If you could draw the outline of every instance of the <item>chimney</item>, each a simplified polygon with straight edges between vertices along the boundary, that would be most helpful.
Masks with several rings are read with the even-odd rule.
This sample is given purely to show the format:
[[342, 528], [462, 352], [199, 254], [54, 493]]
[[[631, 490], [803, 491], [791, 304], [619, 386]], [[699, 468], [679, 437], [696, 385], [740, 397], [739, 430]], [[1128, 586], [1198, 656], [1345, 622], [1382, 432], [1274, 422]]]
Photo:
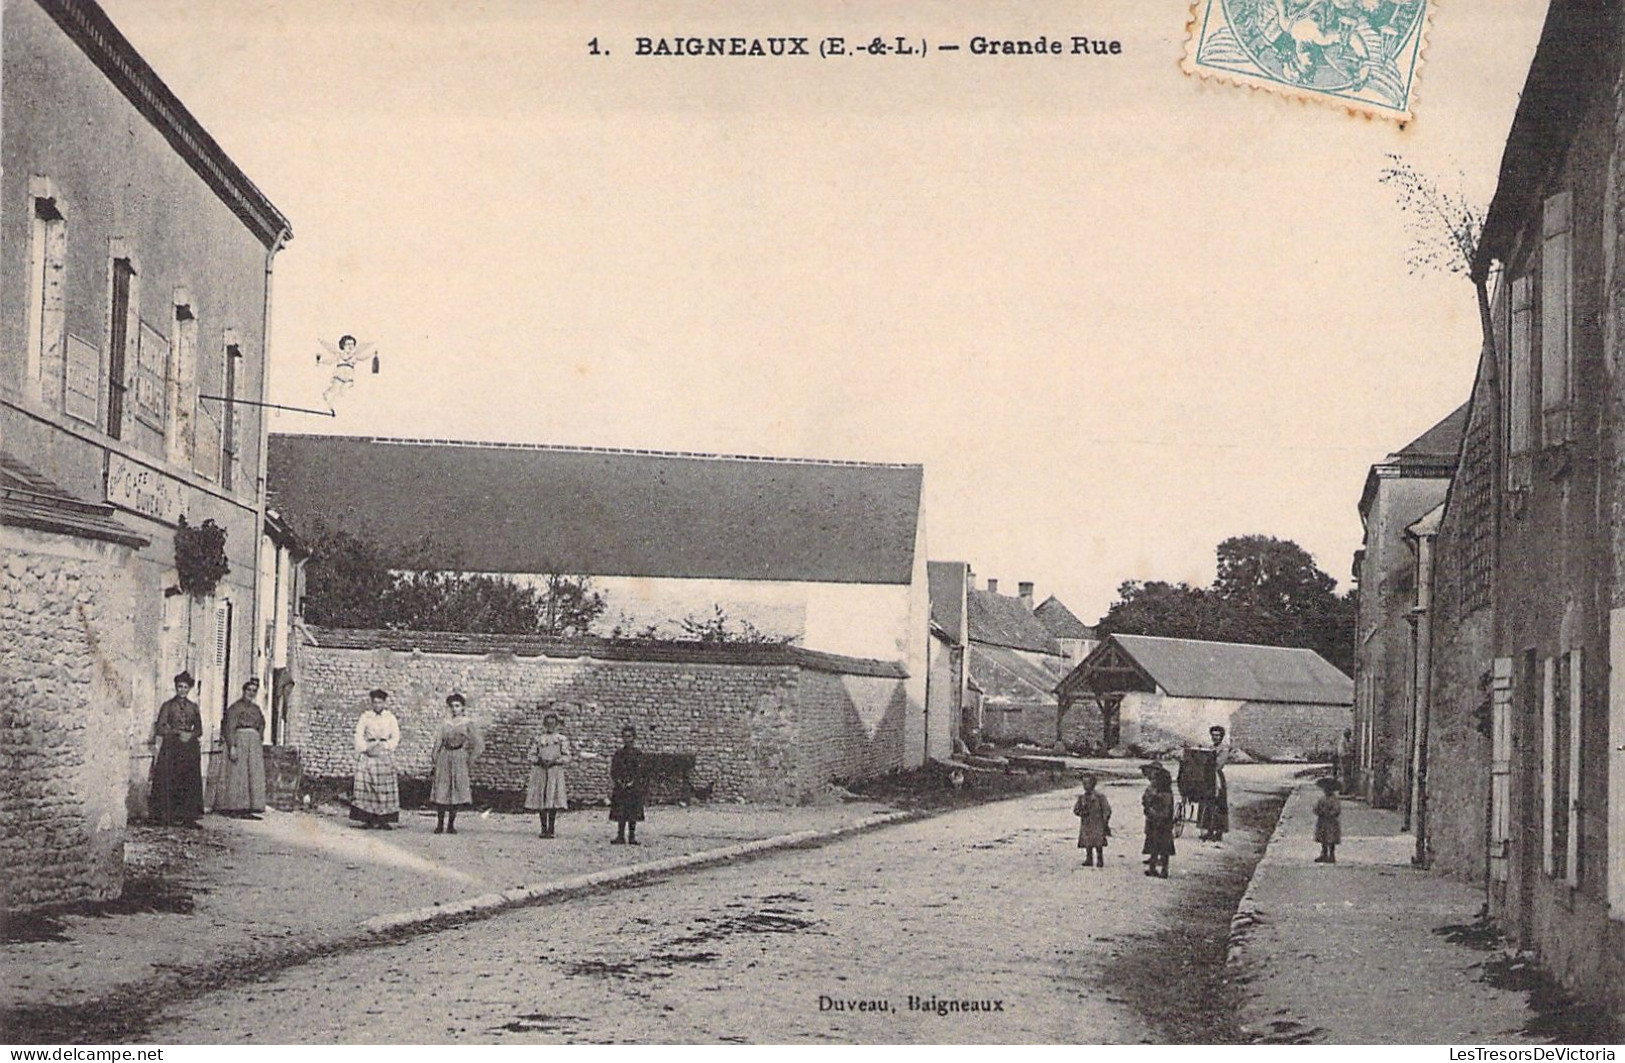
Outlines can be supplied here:
[[1034, 583], [1025, 581], [1018, 584], [1019, 596], [1023, 604], [1028, 611], [1033, 611], [1034, 607]]
[[995, 578], [989, 578], [987, 581], [987, 592], [996, 594], [998, 590], [998, 580]]
[[965, 578], [966, 584], [965, 589], [968, 591], [975, 590], [976, 575], [973, 569], [968, 564], [965, 568]]

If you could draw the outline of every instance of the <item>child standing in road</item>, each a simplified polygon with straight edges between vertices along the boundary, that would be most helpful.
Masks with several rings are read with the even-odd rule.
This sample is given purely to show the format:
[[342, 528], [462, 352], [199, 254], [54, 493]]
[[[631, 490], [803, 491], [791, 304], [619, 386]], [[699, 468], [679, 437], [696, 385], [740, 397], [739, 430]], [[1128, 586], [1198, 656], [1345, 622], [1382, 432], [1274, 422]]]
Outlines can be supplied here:
[[1104, 856], [1103, 851], [1110, 833], [1109, 824], [1112, 809], [1105, 796], [1096, 791], [1097, 777], [1091, 774], [1084, 774], [1082, 781], [1085, 791], [1076, 798], [1073, 813], [1080, 818], [1078, 847], [1086, 849], [1085, 867], [1104, 867]]
[[1170, 857], [1175, 852], [1173, 831], [1176, 809], [1172, 785], [1172, 776], [1160, 764], [1152, 763], [1141, 768], [1151, 784], [1141, 798], [1145, 822], [1143, 853], [1147, 858], [1145, 874], [1150, 877], [1168, 878]]
[[1321, 846], [1321, 853], [1314, 861], [1320, 863], [1336, 863], [1335, 850], [1341, 839], [1340, 800], [1337, 794], [1339, 783], [1336, 778], [1324, 777], [1316, 780], [1316, 784], [1323, 790], [1314, 807], [1316, 822], [1314, 837]]

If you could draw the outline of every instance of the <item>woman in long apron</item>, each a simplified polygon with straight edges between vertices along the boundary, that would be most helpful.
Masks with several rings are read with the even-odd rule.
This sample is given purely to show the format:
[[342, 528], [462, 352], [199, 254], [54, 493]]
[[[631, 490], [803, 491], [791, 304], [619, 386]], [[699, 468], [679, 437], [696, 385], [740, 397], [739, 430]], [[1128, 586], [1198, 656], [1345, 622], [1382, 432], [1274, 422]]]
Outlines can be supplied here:
[[263, 746], [265, 717], [256, 700], [260, 687], [258, 679], [252, 678], [243, 684], [242, 697], [228, 706], [223, 718], [222, 732], [228, 758], [222, 788], [215, 802], [215, 811], [246, 818], [257, 818], [266, 806], [266, 791]]
[[353, 784], [352, 818], [361, 821], [364, 829], [389, 829], [399, 818], [399, 788], [394, 753], [401, 739], [398, 720], [386, 707], [389, 694], [380, 688], [370, 691], [370, 702], [359, 718], [355, 729], [354, 746], [357, 758]]

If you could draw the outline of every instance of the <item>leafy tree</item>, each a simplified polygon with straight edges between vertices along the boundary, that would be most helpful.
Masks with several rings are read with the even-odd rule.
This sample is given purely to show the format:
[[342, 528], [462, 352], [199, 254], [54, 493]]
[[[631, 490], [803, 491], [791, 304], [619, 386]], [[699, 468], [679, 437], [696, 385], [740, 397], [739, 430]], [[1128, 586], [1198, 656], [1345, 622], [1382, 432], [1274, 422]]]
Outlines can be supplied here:
[[1469, 200], [1464, 192], [1442, 189], [1439, 183], [1399, 155], [1390, 153], [1388, 166], [1381, 171], [1379, 180], [1393, 189], [1400, 208], [1407, 216], [1405, 226], [1413, 240], [1408, 262], [1412, 274], [1442, 270], [1450, 274], [1469, 275], [1485, 221], [1485, 212]]
[[593, 589], [589, 578], [551, 574], [544, 577], [540, 587], [526, 585], [505, 577], [452, 572], [430, 566], [433, 557], [443, 565], [446, 552], [425, 539], [407, 552], [405, 568], [392, 568], [375, 542], [347, 532], [318, 525], [308, 535], [314, 556], [307, 567], [305, 614], [313, 623], [342, 627], [568, 636], [585, 635], [607, 606], [603, 595]]
[[1197, 588], [1181, 583], [1129, 581], [1119, 587], [1119, 598], [1098, 625], [1102, 632], [1311, 648], [1347, 674], [1352, 672], [1354, 652], [1355, 598], [1352, 592], [1338, 596], [1333, 578], [1317, 567], [1311, 555], [1295, 542], [1260, 535], [1229, 538], [1216, 547], [1217, 574], [1211, 587]]
[[764, 633], [747, 620], [741, 619], [736, 621], [729, 617], [720, 604], [714, 604], [712, 614], [708, 616], [692, 614], [679, 621], [682, 640], [713, 644], [732, 643], [786, 645], [794, 641], [794, 636], [780, 636]]

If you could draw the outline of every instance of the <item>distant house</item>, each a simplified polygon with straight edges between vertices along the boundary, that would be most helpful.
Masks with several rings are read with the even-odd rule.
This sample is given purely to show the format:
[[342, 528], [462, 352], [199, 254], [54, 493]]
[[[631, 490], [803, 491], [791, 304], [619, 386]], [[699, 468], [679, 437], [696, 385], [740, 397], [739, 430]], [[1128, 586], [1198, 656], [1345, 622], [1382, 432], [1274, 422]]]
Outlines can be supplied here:
[[1460, 449], [1468, 408], [1464, 404], [1409, 444], [1370, 467], [1359, 505], [1365, 539], [1354, 564], [1359, 593], [1356, 633], [1354, 733], [1360, 793], [1381, 808], [1409, 805], [1415, 708], [1412, 686], [1414, 656], [1411, 611], [1415, 604], [1415, 558], [1405, 539], [1407, 527], [1444, 500]]
[[1057, 640], [1068, 662], [1075, 664], [1080, 661], [1097, 645], [1099, 640], [1094, 629], [1086, 625], [1053, 594], [1034, 610], [1034, 615]]
[[969, 567], [966, 563], [929, 561], [928, 568], [931, 615], [931, 632], [927, 684], [926, 743], [928, 756], [939, 759], [951, 756], [966, 730], [977, 730], [979, 717], [971, 700], [972, 693], [968, 668], [968, 594]]
[[[589, 577], [608, 602], [608, 616], [628, 630], [654, 629], [657, 638], [671, 639], [684, 617], [709, 617], [715, 608], [799, 649], [853, 663], [822, 663], [816, 674], [855, 677], [821, 695], [816, 706], [800, 698], [791, 708], [801, 748], [855, 742], [863, 749], [839, 760], [841, 778], [921, 765], [929, 747], [942, 756], [952, 747], [948, 726], [929, 734], [926, 701], [931, 617], [921, 509], [923, 470], [920, 466], [549, 446], [303, 435], [272, 435], [268, 480], [275, 509], [302, 533], [319, 525], [356, 535], [403, 559], [427, 541], [446, 570], [535, 578], [553, 573]], [[593, 684], [595, 702], [607, 715], [619, 712], [611, 687]], [[297, 675], [296, 705], [343, 692], [314, 690]], [[550, 671], [529, 689], [561, 697], [558, 676]], [[868, 689], [877, 678], [889, 683], [884, 697]], [[681, 741], [704, 745], [701, 728]], [[697, 719], [714, 710], [695, 704]]]
[[1312, 650], [1131, 635], [1110, 635], [1065, 677], [1058, 687], [1067, 744], [1084, 743], [1107, 748], [1136, 745], [1151, 751], [1207, 741], [1207, 730], [1215, 724], [1226, 727], [1234, 747], [1260, 759], [1289, 758], [1330, 752], [1351, 721], [1353, 682]]
[[989, 579], [985, 590], [967, 589], [967, 627], [969, 672], [980, 692], [980, 738], [991, 741], [1026, 741], [1048, 745], [1056, 742], [1057, 704], [1054, 692], [1055, 684], [1068, 668], [1062, 645], [1033, 611], [1033, 583], [1021, 583], [1017, 597], [998, 593], [998, 580]]
[[[6, 736], [0, 758], [1, 908], [118, 895], [127, 818], [145, 815], [153, 723], [177, 672], [194, 672], [204, 731], [200, 757], [209, 758], [225, 706], [248, 676], [266, 676], [256, 575], [264, 515], [262, 417], [267, 360], [265, 331], [275, 257], [291, 236], [287, 220], [230, 158], [92, 0], [4, 0], [0, 85], [0, 421], [4, 498], [0, 516], [0, 638], [7, 677], [0, 694]], [[224, 533], [225, 575], [180, 587], [189, 552], [181, 522], [195, 528], [210, 522]]]

